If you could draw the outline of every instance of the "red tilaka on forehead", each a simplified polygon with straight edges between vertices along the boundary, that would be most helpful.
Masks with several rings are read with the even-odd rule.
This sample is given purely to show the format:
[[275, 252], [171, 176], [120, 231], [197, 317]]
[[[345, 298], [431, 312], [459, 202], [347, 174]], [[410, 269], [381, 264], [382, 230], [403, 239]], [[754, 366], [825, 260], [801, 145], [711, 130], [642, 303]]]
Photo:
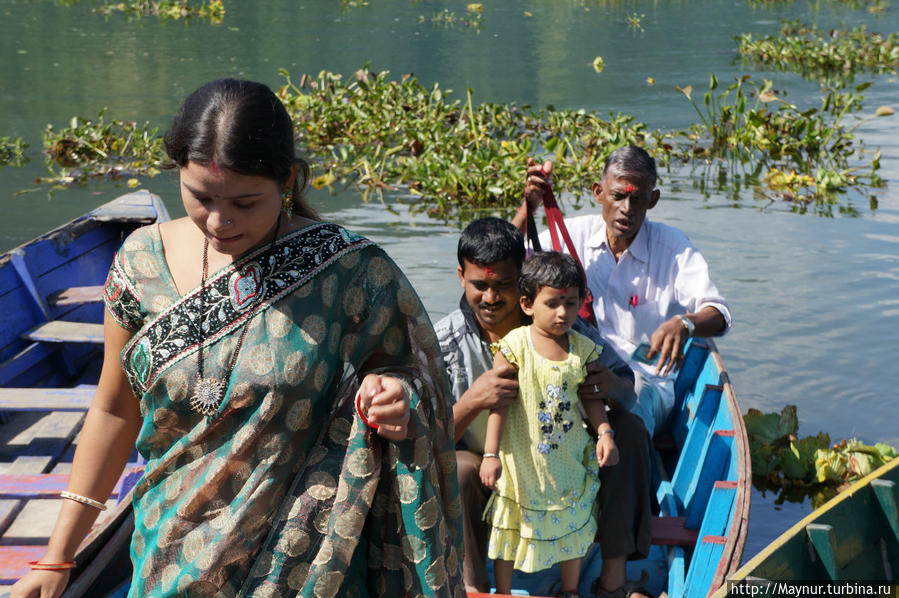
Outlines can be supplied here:
[[216, 162], [214, 161], [212, 161], [210, 167], [213, 172], [217, 172], [218, 171], [218, 167]]
[[485, 272], [488, 277], [495, 276], [496, 276], [496, 274], [494, 270], [488, 266], [484, 267]]
[[638, 191], [637, 187], [629, 183], [625, 186], [625, 189], [624, 189], [626, 193], [632, 193]]

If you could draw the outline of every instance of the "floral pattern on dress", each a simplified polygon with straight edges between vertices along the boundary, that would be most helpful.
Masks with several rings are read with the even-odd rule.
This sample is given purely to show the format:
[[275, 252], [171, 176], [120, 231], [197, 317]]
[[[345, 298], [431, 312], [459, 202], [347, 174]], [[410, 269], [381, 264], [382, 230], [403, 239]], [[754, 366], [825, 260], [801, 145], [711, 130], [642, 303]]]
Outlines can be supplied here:
[[539, 403], [538, 420], [540, 424], [540, 430], [543, 435], [543, 441], [538, 443], [537, 448], [540, 453], [545, 455], [554, 449], [558, 449], [560, 444], [564, 441], [565, 434], [572, 428], [573, 422], [566, 417], [570, 415], [571, 403], [566, 394], [568, 386], [568, 382], [563, 382], [561, 386], [550, 384], [546, 385], [544, 399]]

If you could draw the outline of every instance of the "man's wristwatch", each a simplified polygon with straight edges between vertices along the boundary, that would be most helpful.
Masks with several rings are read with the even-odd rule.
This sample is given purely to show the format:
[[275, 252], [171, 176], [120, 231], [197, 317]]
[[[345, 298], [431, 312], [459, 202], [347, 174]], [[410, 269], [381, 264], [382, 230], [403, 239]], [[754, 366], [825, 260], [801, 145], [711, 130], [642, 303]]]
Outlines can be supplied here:
[[687, 332], [687, 337], [692, 337], [694, 333], [695, 329], [695, 324], [692, 320], [682, 315], [678, 316]]

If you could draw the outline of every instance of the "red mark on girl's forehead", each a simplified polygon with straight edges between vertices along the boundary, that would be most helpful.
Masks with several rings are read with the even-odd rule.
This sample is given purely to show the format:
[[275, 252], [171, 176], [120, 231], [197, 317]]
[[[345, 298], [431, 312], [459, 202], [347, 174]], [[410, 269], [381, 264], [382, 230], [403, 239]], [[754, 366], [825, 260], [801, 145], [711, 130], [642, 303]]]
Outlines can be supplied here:
[[638, 191], [637, 187], [631, 184], [627, 184], [624, 189], [626, 193], [632, 193]]
[[218, 171], [218, 167], [216, 162], [214, 161], [212, 161], [210, 167], [213, 172], [217, 172]]
[[488, 266], [485, 266], [485, 272], [488, 277], [492, 277], [497, 275], [496, 274], [494, 270]]

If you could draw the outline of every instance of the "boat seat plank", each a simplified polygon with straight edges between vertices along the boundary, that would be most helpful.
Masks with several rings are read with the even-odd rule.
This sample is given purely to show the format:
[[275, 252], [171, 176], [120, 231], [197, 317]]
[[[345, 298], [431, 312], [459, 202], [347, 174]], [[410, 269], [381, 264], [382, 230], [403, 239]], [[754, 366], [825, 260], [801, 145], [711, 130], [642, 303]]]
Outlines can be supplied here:
[[832, 525], [823, 524], [809, 523], [805, 528], [806, 532], [813, 547], [825, 569], [832, 580], [837, 581], [841, 580], [841, 573], [836, 556], [837, 552], [836, 539]]
[[899, 542], [899, 488], [892, 480], [876, 479], [870, 483], [879, 504], [891, 528], [895, 539]]
[[32, 367], [44, 360], [50, 358], [56, 349], [46, 344], [38, 343], [32, 343], [16, 354], [0, 364], [0, 385], [7, 385], [13, 380], [29, 371]]
[[88, 409], [93, 399], [96, 389], [95, 385], [86, 385], [73, 388], [0, 388], [0, 411], [84, 411]]
[[23, 338], [34, 341], [43, 342], [53, 342], [58, 343], [65, 342], [102, 344], [104, 341], [102, 324], [62, 321], [57, 320], [45, 323], [23, 334]]
[[[0, 476], [0, 499], [58, 499], [60, 492], [66, 489], [70, 476], [69, 474], [37, 474], [35, 475], [12, 475]], [[133, 472], [142, 472], [144, 467], [137, 467], [125, 471], [118, 481], [109, 498], [118, 498], [123, 480]]]
[[90, 286], [80, 286], [63, 289], [51, 293], [47, 298], [48, 305], [52, 307], [81, 304], [86, 303], [95, 303], [103, 301], [104, 285], [92, 285]]
[[698, 530], [685, 528], [686, 517], [680, 517], [660, 516], [652, 518], [651, 523], [652, 544], [656, 545], [679, 546], [694, 546], [698, 538]]
[[46, 545], [22, 545], [20, 546], [0, 546], [0, 584], [10, 585], [26, 574], [30, 571], [29, 562], [38, 560], [45, 555], [47, 549]]

